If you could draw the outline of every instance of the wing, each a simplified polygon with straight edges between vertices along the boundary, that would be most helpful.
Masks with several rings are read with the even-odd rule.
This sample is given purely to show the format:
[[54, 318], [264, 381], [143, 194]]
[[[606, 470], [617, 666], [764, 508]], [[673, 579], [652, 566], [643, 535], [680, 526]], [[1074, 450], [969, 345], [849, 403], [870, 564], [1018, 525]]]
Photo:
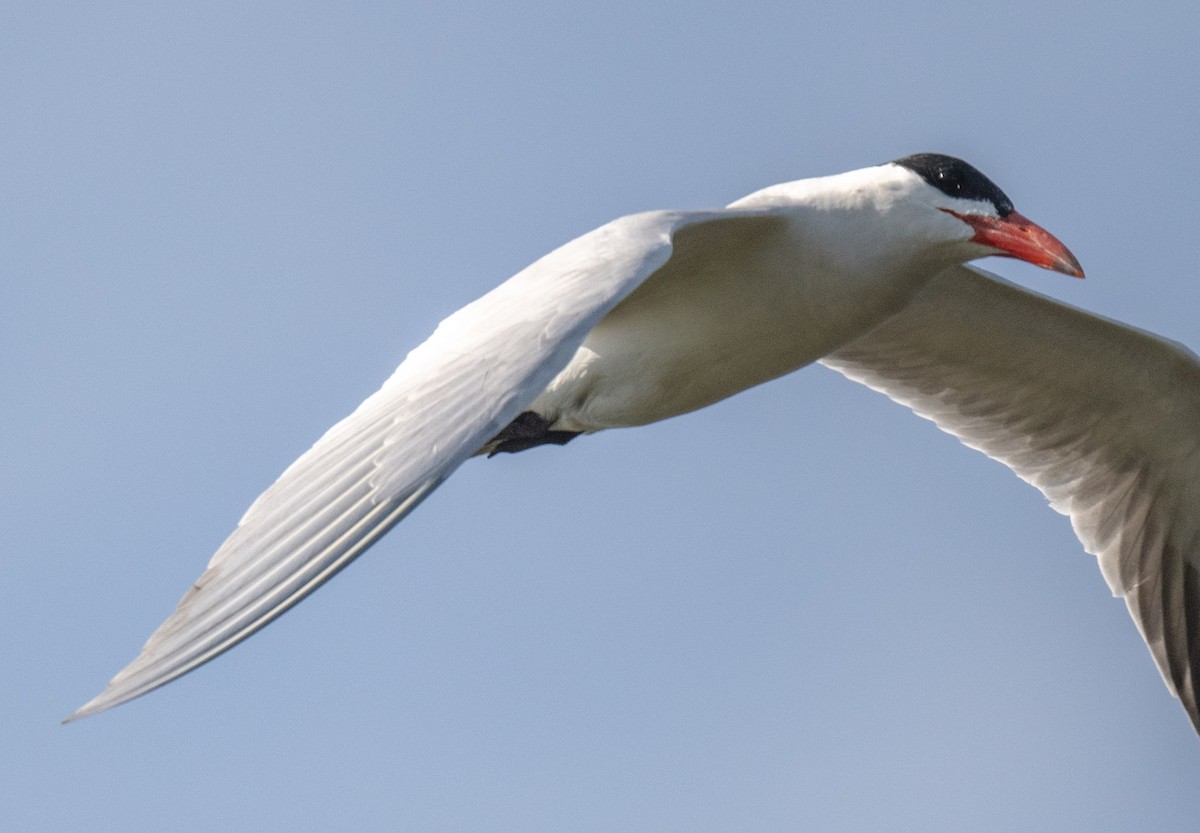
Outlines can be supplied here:
[[257, 499], [172, 614], [149, 638], [138, 657], [68, 720], [96, 713], [151, 691], [218, 656], [293, 606], [368, 548], [524, 409], [568, 362], [590, 329], [618, 302], [670, 258], [673, 235], [683, 227], [755, 221], [769, 212], [727, 210], [711, 212], [653, 212], [620, 218], [561, 247], [441, 323], [429, 339], [410, 353], [381, 389], [330, 430]]
[[1174, 342], [1071, 308], [974, 269], [957, 267], [942, 273], [904, 310], [874, 330], [823, 359], [822, 363], [893, 398], [978, 450], [1002, 462], [1044, 493], [1055, 509], [1070, 516], [1074, 530], [1088, 551], [1096, 556], [1113, 594], [1123, 597], [1166, 682], [1200, 731], [1197, 695], [1200, 680], [1200, 374], [1198, 357]]

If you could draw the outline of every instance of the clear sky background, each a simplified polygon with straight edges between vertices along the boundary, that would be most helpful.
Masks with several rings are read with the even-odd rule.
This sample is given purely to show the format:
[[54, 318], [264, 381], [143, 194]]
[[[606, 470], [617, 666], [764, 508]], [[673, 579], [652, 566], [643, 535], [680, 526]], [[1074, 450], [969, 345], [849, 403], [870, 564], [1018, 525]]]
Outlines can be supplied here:
[[1200, 347], [1200, 287], [1195, 276], [1196, 197], [1200, 184], [1200, 12], [1195, 2], [621, 3], [6, 3], [0, 11], [0, 521], [4, 542], [0, 584], [0, 812], [5, 830], [1067, 831], [1191, 830], [1200, 822], [1200, 741], [1162, 683], [1128, 616], [1060, 517], [1012, 474], [880, 396], [816, 367], [685, 418], [466, 466], [380, 545], [295, 611], [211, 666], [118, 710], [63, 728], [57, 721], [97, 692], [168, 613], [253, 498], [325, 429], [367, 396], [440, 319], [557, 245], [618, 215], [645, 209], [716, 207], [771, 183], [847, 170], [930, 149], [972, 161], [1078, 254], [1090, 278], [1077, 282], [1010, 261], [986, 265], [1037, 290]]

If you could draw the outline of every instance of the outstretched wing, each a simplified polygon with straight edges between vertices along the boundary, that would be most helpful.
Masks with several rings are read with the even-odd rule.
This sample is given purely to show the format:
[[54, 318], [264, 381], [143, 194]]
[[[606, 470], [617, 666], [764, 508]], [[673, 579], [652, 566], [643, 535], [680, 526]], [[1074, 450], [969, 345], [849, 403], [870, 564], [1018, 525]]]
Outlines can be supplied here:
[[617, 303], [670, 258], [674, 233], [687, 226], [753, 221], [767, 212], [725, 210], [712, 212], [652, 212], [620, 218], [561, 247], [442, 322], [427, 341], [412, 351], [381, 389], [330, 430], [257, 499], [172, 614], [149, 638], [138, 657], [68, 720], [96, 713], [151, 691], [218, 656], [293, 606], [368, 548], [527, 406], [568, 362], [590, 329]]
[[1195, 355], [1174, 342], [1074, 309], [972, 268], [956, 267], [939, 274], [903, 311], [862, 337], [824, 358], [822, 363], [891, 397], [976, 449], [1004, 463], [1045, 494], [1055, 509], [1068, 515], [1086, 550], [1095, 556], [1113, 593], [1123, 597], [1167, 684], [1200, 730], [1200, 460], [1200, 363]]

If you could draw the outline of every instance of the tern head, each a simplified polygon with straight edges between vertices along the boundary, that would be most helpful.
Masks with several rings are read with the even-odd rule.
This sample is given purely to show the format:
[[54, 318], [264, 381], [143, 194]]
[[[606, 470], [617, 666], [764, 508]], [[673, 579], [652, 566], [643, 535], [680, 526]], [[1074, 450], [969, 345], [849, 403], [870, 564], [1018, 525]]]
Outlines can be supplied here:
[[731, 207], [779, 207], [784, 213], [795, 211], [802, 220], [795, 232], [826, 268], [852, 277], [909, 275], [915, 279], [926, 278], [947, 267], [991, 255], [1013, 257], [1047, 269], [1082, 278], [1082, 268], [1068, 249], [1049, 233], [1017, 212], [1008, 196], [979, 170], [962, 160], [942, 154], [920, 153], [880, 165], [830, 176], [794, 181], [765, 188], [733, 203]]
[[1083, 277], [1082, 267], [1072, 253], [1051, 234], [1016, 211], [1012, 202], [1002, 190], [976, 168], [960, 159], [937, 153], [921, 153], [895, 160], [889, 165], [912, 178], [904, 196], [910, 204], [937, 211], [959, 222], [955, 228], [945, 227], [952, 244], [962, 244], [963, 261], [987, 255], [996, 255], [1016, 258], [1040, 267], [1076, 277]]

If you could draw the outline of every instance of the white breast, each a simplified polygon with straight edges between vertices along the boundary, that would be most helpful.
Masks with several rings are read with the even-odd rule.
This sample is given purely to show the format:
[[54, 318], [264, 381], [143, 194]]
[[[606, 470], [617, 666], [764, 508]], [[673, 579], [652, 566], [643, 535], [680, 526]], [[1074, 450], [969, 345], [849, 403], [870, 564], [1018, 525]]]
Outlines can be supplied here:
[[858, 336], [902, 307], [932, 272], [926, 267], [868, 275], [828, 256], [829, 248], [813, 237], [813, 225], [795, 209], [780, 214], [697, 224], [676, 233], [671, 258], [597, 324], [569, 364], [530, 408], [553, 421], [556, 429], [587, 432], [649, 423], [695, 410], [810, 363]]

